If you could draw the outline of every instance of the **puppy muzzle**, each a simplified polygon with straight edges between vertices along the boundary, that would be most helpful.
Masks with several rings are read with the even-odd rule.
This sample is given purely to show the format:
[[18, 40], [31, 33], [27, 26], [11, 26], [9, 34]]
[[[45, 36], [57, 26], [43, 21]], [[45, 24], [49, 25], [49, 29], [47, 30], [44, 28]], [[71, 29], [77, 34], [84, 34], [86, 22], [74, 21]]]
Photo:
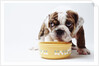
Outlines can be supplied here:
[[71, 40], [71, 38], [70, 34], [71, 34], [68, 28], [64, 25], [61, 25], [57, 27], [54, 31], [55, 38], [60, 41], [67, 41], [67, 42]]
[[57, 37], [58, 36], [62, 36], [63, 35], [65, 31], [61, 29], [57, 29], [56, 32]]

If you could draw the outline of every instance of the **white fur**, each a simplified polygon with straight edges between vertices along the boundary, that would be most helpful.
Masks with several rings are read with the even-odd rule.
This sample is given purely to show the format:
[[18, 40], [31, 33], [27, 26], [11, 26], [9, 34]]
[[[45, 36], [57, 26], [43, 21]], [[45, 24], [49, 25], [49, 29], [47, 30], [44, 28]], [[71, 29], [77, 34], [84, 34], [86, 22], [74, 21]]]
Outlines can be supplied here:
[[54, 41], [50, 35], [50, 34], [45, 37], [45, 42], [52, 41]]
[[82, 17], [81, 16], [78, 20], [78, 23], [77, 21], [76, 27], [72, 35], [72, 37], [74, 37], [78, 31], [83, 25], [84, 21]]
[[64, 30], [65, 31], [64, 36], [63, 34], [61, 39], [66, 42], [68, 42], [73, 38], [69, 35], [71, 34], [68, 28], [64, 25], [59, 25], [58, 27], [53, 30], [50, 34], [53, 39], [56, 40], [57, 40], [57, 37], [55, 31], [59, 29]]
[[51, 31], [48, 27], [49, 15], [45, 18], [44, 22], [46, 27], [48, 28], [49, 32], [51, 32]]
[[58, 12], [58, 19], [60, 23], [60, 24], [64, 25], [66, 20], [66, 13], [62, 12]]

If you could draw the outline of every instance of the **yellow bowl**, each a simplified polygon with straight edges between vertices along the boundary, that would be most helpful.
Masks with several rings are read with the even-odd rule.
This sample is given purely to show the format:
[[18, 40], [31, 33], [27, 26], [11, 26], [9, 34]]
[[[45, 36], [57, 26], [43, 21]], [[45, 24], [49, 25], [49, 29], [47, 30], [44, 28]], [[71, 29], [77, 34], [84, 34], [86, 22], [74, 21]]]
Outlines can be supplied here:
[[42, 58], [51, 59], [59, 59], [68, 58], [71, 54], [71, 46], [72, 44], [71, 43], [63, 42], [41, 42], [39, 43], [40, 53]]

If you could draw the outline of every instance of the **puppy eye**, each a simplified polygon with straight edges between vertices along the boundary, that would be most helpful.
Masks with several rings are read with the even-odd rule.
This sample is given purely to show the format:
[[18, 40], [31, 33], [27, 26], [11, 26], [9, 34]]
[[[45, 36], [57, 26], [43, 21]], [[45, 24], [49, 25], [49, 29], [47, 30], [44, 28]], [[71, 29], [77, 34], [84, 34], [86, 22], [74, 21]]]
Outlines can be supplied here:
[[50, 24], [52, 28], [54, 25], [54, 23], [52, 22]]
[[71, 22], [67, 21], [66, 24], [66, 26], [70, 27], [72, 24]]

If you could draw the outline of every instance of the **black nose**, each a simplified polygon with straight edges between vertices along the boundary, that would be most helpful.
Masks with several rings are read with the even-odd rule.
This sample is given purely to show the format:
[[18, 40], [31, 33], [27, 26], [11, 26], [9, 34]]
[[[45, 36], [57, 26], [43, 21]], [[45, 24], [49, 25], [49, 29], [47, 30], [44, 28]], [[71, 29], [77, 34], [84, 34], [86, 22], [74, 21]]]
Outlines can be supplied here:
[[63, 35], [64, 34], [64, 30], [59, 29], [57, 30], [56, 31], [57, 35]]

